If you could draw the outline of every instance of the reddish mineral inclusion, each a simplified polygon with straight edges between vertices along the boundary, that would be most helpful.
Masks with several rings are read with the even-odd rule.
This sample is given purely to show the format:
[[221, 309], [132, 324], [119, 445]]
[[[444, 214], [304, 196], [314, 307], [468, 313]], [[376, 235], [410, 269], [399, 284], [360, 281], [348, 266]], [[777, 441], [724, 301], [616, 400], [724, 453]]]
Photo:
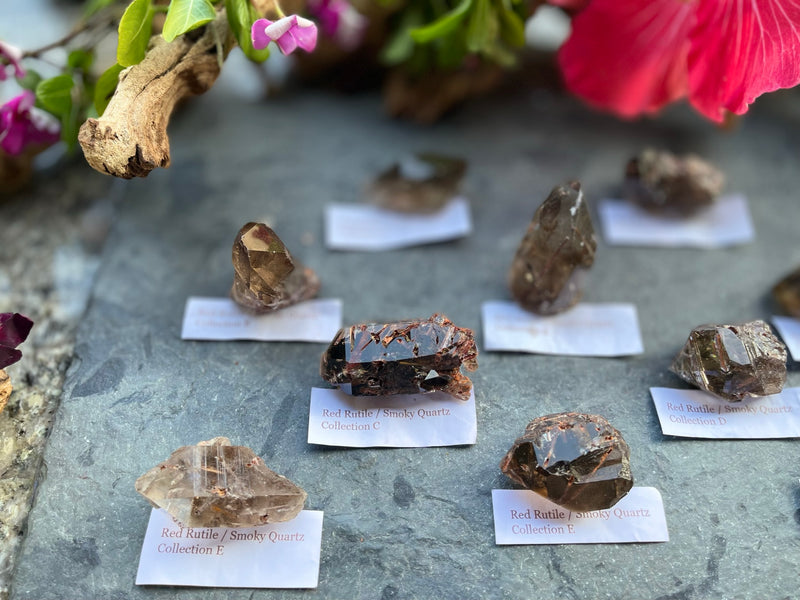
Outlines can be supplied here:
[[629, 448], [619, 432], [603, 416], [574, 413], [558, 413], [537, 418], [529, 423], [522, 437], [517, 439], [500, 464], [500, 469], [513, 481], [570, 510], [585, 511], [610, 508], [626, 495], [633, 485], [629, 459]]
[[371, 323], [354, 325], [338, 332], [321, 359], [321, 376], [330, 383], [350, 386], [351, 394], [359, 396], [374, 396], [422, 393], [439, 390], [463, 400], [469, 399], [472, 382], [459, 372], [462, 365], [472, 372], [477, 368], [477, 349], [471, 329], [457, 327], [443, 315], [436, 314], [426, 320], [414, 320], [383, 324]]

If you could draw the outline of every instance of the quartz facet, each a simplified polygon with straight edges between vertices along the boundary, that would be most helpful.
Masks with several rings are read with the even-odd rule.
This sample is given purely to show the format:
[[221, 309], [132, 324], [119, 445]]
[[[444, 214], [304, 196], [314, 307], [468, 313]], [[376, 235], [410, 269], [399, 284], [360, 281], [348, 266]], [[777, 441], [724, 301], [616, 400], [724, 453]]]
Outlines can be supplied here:
[[522, 436], [516, 440], [500, 464], [501, 471], [515, 482], [568, 509], [578, 511], [606, 509], [617, 503], [633, 486], [629, 457], [629, 448], [619, 432], [603, 416], [574, 413], [560, 413], [540, 417], [530, 422]]
[[377, 396], [399, 394], [414, 394], [440, 390], [462, 400], [468, 400], [472, 386], [470, 380], [459, 371], [462, 365], [471, 372], [477, 368], [477, 349], [471, 329], [456, 326], [444, 316], [436, 314], [426, 320], [414, 320], [383, 324], [371, 323], [353, 325], [338, 332], [321, 358], [321, 376], [330, 383], [350, 386], [351, 394], [359, 396]]
[[319, 279], [312, 269], [305, 267], [293, 258], [286, 247], [274, 231], [264, 224], [251, 222], [242, 227], [236, 237], [233, 247], [232, 256], [235, 273], [231, 296], [235, 302], [251, 312], [260, 313], [271, 312], [313, 297], [317, 294], [320, 286]]
[[728, 325], [702, 325], [692, 330], [686, 343], [674, 360], [670, 369], [687, 382], [724, 399], [735, 402], [748, 398], [777, 394], [782, 390], [787, 378], [786, 362], [787, 358], [786, 348], [773, 333], [769, 325], [763, 321], [758, 320], [747, 323]]
[[773, 288], [773, 297], [783, 310], [792, 317], [800, 318], [800, 267], [799, 267], [778, 282]]
[[597, 244], [589, 211], [579, 182], [573, 182], [553, 189], [549, 196], [537, 210], [513, 260], [509, 274], [509, 284], [513, 298], [524, 308], [537, 314], [548, 315], [559, 313], [575, 305], [582, 295], [582, 281], [593, 262]]
[[467, 164], [463, 159], [428, 153], [409, 156], [380, 175], [369, 187], [368, 196], [372, 202], [384, 208], [404, 212], [431, 213], [439, 210], [458, 193], [460, 185], [466, 171]]
[[209, 441], [179, 448], [165, 461], [142, 475], [135, 483], [136, 490], [148, 499], [153, 506], [164, 509], [177, 521], [186, 527], [246, 527], [292, 520], [302, 510], [306, 499], [306, 493], [291, 481], [267, 468], [262, 459], [247, 447], [231, 445], [227, 438], [218, 437]]
[[632, 201], [649, 211], [667, 216], [688, 217], [711, 205], [723, 189], [725, 178], [721, 171], [694, 154], [678, 156], [665, 151], [646, 149], [627, 163], [624, 185], [624, 194], [628, 200]]

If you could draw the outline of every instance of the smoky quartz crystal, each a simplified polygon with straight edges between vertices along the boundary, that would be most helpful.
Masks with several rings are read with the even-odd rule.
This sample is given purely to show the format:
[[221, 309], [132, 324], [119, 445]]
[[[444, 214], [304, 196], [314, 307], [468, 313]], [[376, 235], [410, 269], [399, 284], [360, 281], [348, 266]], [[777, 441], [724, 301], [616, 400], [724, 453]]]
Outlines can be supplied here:
[[587, 511], [610, 508], [626, 495], [633, 485], [629, 456], [629, 447], [619, 432], [603, 416], [568, 412], [538, 417], [528, 424], [523, 435], [516, 440], [500, 464], [501, 471], [514, 481], [559, 505], [575, 511]]
[[693, 329], [686, 343], [673, 361], [670, 370], [689, 383], [728, 401], [737, 402], [747, 398], [777, 394], [782, 390], [787, 378], [786, 360], [787, 356], [786, 348], [774, 334], [768, 324], [760, 320], [739, 324], [702, 325]]
[[339, 331], [322, 357], [320, 371], [323, 378], [330, 383], [350, 386], [350, 393], [359, 396], [375, 396], [423, 393], [433, 391], [442, 391], [462, 400], [468, 400], [472, 386], [471, 381], [459, 371], [462, 366], [473, 372], [477, 367], [477, 349], [471, 329], [456, 327], [446, 316], [436, 314], [425, 320], [413, 320], [388, 323], [373, 323], [357, 324]]
[[274, 231], [265, 224], [250, 222], [243, 226], [236, 236], [232, 251], [232, 257], [235, 274], [230, 295], [235, 302], [250, 312], [259, 313], [271, 312], [313, 297], [318, 293], [320, 286], [319, 279], [312, 269], [305, 267], [293, 258], [284, 244]]
[[165, 509], [177, 521], [186, 527], [246, 527], [288, 521], [296, 517], [303, 508], [306, 498], [306, 492], [286, 478], [270, 470], [252, 450], [243, 446], [232, 446], [228, 438], [218, 437], [209, 441], [179, 448], [165, 461], [150, 470], [137, 479], [135, 487], [154, 507]]
[[541, 315], [557, 314], [574, 306], [582, 296], [582, 284], [587, 271], [593, 264], [597, 243], [591, 217], [579, 182], [572, 182], [553, 189], [549, 196], [537, 210], [513, 260], [509, 274], [509, 285], [513, 298], [525, 309]]

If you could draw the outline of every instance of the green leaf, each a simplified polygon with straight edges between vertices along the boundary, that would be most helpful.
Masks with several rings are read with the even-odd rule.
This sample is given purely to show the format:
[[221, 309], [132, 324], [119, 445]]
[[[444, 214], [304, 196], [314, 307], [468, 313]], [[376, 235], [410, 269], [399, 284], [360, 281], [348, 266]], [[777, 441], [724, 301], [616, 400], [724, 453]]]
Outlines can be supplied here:
[[257, 50], [253, 47], [251, 35], [252, 24], [258, 19], [258, 14], [248, 0], [225, 0], [225, 5], [228, 22], [231, 29], [235, 36], [240, 47], [246, 56], [251, 60], [259, 63], [265, 61], [269, 56], [269, 50], [266, 48], [262, 50]]
[[500, 18], [500, 35], [505, 42], [513, 47], [523, 47], [525, 44], [525, 25], [523, 19], [515, 12], [502, 8], [498, 11]]
[[124, 12], [119, 25], [119, 38], [117, 52], [117, 63], [125, 67], [137, 64], [144, 58], [152, 30], [153, 11], [150, 0], [134, 0]]
[[89, 17], [112, 4], [117, 0], [89, 0], [85, 3], [84, 12], [84, 18]]
[[467, 47], [469, 51], [476, 53], [487, 49], [491, 46], [498, 34], [499, 25], [496, 13], [493, 11], [489, 0], [475, 0], [475, 6], [470, 17], [467, 29]]
[[97, 111], [98, 115], [102, 115], [106, 108], [117, 86], [120, 72], [125, 68], [117, 63], [108, 69], [99, 77], [95, 86], [93, 97], [94, 105]]
[[414, 42], [407, 29], [400, 29], [391, 37], [382, 50], [380, 56], [381, 63], [391, 66], [399, 64], [407, 60], [413, 54], [414, 48]]
[[172, 0], [169, 7], [163, 28], [162, 35], [167, 42], [173, 41], [176, 37], [205, 24], [214, 19], [216, 15], [214, 7], [209, 0]]
[[71, 91], [74, 85], [72, 78], [68, 75], [61, 75], [40, 82], [37, 86], [35, 91], [37, 103], [42, 108], [55, 115], [63, 118], [69, 116], [72, 108], [72, 102]]
[[432, 23], [422, 27], [411, 30], [410, 34], [414, 41], [418, 43], [427, 43], [439, 38], [443, 37], [454, 31], [460, 24], [473, 5], [474, 0], [462, 0], [456, 7]]
[[17, 83], [24, 89], [34, 91], [43, 78], [39, 73], [31, 69], [27, 69], [24, 77], [20, 78], [16, 78]]
[[93, 53], [89, 51], [80, 49], [76, 49], [69, 53], [67, 59], [67, 63], [70, 68], [80, 70], [86, 72], [90, 69], [94, 59]]

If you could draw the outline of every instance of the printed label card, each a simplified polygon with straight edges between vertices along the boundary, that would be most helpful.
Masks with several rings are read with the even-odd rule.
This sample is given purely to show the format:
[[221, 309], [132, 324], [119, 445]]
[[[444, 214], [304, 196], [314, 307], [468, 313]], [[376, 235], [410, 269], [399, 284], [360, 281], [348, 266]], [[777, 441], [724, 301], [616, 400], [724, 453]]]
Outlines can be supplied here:
[[643, 353], [643, 344], [639, 327], [636, 307], [631, 304], [596, 304], [582, 303], [565, 312], [551, 316], [540, 316], [530, 313], [513, 302], [489, 301], [482, 305], [484, 348], [489, 351], [517, 351], [543, 354], [610, 357], [633, 355]]
[[187, 301], [184, 314], [181, 337], [187, 340], [237, 340], [329, 342], [341, 327], [342, 319], [342, 302], [338, 299], [320, 299], [310, 300], [262, 315], [254, 315], [244, 310], [232, 300], [228, 298], [214, 298], [190, 297]]
[[530, 490], [493, 489], [492, 494], [496, 545], [576, 544], [651, 542], [667, 542], [669, 538], [661, 495], [657, 489], [650, 487], [633, 487], [627, 495], [611, 508], [582, 512], [575, 512], [555, 504]]
[[318, 583], [323, 515], [322, 511], [304, 510], [292, 521], [254, 527], [234, 528], [223, 527], [207, 528], [182, 528], [165, 510], [153, 509], [144, 538], [136, 580], [136, 585], [156, 585], [249, 588], [316, 588]]
[[795, 362], [800, 362], [800, 319], [783, 316], [772, 316], [772, 322], [778, 331], [786, 345], [792, 357]]
[[375, 397], [352, 396], [339, 389], [312, 388], [311, 393], [308, 436], [308, 443], [324, 445], [351, 447], [426, 447], [475, 444], [477, 437], [477, 422], [474, 389], [466, 403], [443, 392], [434, 392], [423, 394], [383, 396]]
[[383, 251], [424, 244], [451, 240], [469, 235], [472, 230], [469, 202], [464, 198], [456, 197], [438, 212], [430, 214], [412, 214], [393, 211], [367, 204], [329, 204], [325, 210], [325, 233], [327, 248], [341, 250], [372, 251]]
[[742, 244], [752, 241], [755, 236], [754, 229], [748, 207], [747, 200], [743, 195], [728, 195], [719, 198], [712, 206], [698, 214], [688, 218], [673, 218], [657, 216], [627, 201], [612, 199], [603, 199], [597, 207], [605, 239], [609, 244], [618, 245], [666, 247], [689, 247], [709, 249]]
[[760, 398], [747, 399], [740, 402], [728, 402], [704, 391], [654, 387], [650, 389], [663, 434], [683, 437], [729, 439], [759, 439], [800, 437], [800, 388], [785, 388], [781, 393]]

